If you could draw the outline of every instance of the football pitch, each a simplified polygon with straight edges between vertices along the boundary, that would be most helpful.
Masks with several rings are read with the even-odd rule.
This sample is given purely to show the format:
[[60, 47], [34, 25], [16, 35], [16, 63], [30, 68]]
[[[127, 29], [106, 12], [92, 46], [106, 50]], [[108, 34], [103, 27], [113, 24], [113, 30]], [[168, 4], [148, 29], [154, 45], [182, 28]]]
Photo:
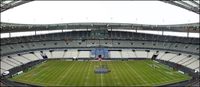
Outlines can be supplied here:
[[[19, 82], [31, 84], [42, 86], [70, 86], [68, 87], [75, 86], [158, 86], [167, 84], [174, 83], [190, 79], [188, 75], [180, 73], [177, 71], [175, 71], [165, 65], [149, 60], [142, 60], [120, 61], [75, 61], [55, 60], [49, 60], [45, 62], [36, 66], [28, 71], [9, 79]], [[101, 65], [106, 65], [111, 71], [111, 72], [103, 74], [98, 74], [94, 72], [96, 68], [97, 67]]]

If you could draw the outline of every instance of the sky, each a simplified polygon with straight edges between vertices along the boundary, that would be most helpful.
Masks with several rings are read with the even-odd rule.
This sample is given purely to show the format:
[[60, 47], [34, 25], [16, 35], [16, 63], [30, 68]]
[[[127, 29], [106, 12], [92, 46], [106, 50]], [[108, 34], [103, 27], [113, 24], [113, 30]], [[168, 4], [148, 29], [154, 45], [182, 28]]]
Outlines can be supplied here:
[[176, 6], [159, 1], [34, 1], [27, 3], [8, 10], [4, 12], [1, 13], [1, 22], [19, 23], [24, 24], [47, 24], [68, 23], [93, 22], [97, 22], [126, 23], [147, 24], [154, 25], [160, 25], [179, 24], [192, 23], [199, 22], [199, 15], [190, 11], [184, 9]]
[[[161, 25], [182, 24], [191, 23], [195, 23], [199, 22], [199, 15], [195, 13], [176, 6], [159, 1], [33, 1], [28, 3], [27, 3], [8, 10], [1, 13], [1, 22], [17, 23], [24, 24], [49, 24], [68, 23], [95, 22], [99, 22], [104, 23], [102, 22], [113, 23], [133, 23], [138, 24]], [[26, 36], [34, 35], [36, 33], [34, 31], [30, 32], [19, 32], [11, 33], [11, 37], [15, 37]], [[187, 37], [187, 33], [185, 32], [169, 32], [165, 31], [164, 35]], [[156, 34], [161, 35], [161, 32], [157, 31], [147, 31], [143, 30], [137, 32], [139, 33], [143, 33]], [[37, 34], [43, 34], [61, 32], [61, 31], [62, 30], [58, 31], [54, 30], [56, 31], [43, 31], [37, 32]], [[189, 37], [199, 37], [199, 33], [191, 33], [190, 32]], [[9, 33], [1, 33], [1, 38], [5, 38], [9, 37]]]

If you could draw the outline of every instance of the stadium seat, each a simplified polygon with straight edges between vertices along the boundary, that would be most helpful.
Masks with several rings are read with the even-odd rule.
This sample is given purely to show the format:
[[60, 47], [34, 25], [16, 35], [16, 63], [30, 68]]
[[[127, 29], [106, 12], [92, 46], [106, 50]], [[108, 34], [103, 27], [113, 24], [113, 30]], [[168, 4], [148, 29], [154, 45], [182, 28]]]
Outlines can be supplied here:
[[64, 51], [60, 50], [54, 50], [52, 53], [52, 58], [63, 58], [64, 54]]
[[50, 50], [44, 50], [43, 53], [47, 55], [46, 56], [49, 58], [52, 58], [52, 54], [48, 51]]
[[151, 51], [147, 52], [147, 58], [152, 58], [152, 56], [157, 52], [154, 50], [149, 50]]
[[3, 57], [2, 56], [1, 61], [3, 61], [10, 64], [15, 67], [19, 65], [20, 64], [17, 64], [13, 62], [10, 60], [9, 59], [6, 55], [5, 57]]
[[197, 69], [199, 66], [199, 60], [197, 60], [187, 65], [186, 67], [193, 69]]
[[39, 58], [33, 54], [27, 53], [28, 54], [23, 54], [22, 56], [29, 59], [33, 61], [38, 60], [39, 60]]
[[135, 53], [136, 53], [136, 57], [139, 58], [147, 58], [147, 52], [143, 50], [136, 50]]
[[73, 57], [77, 58], [78, 54], [78, 50], [76, 49], [68, 49], [65, 54], [64, 57], [65, 58], [75, 58]]
[[136, 58], [135, 54], [133, 53], [132, 49], [122, 49], [121, 54], [122, 54], [122, 58]]
[[177, 54], [171, 53], [167, 53], [160, 58], [162, 60], [163, 60], [167, 61], [175, 57], [177, 57]]
[[90, 51], [79, 51], [78, 58], [90, 58]]
[[2, 61], [1, 62], [1, 68], [6, 69], [4, 70], [8, 70], [14, 67], [14, 66], [11, 65]]
[[181, 60], [185, 59], [188, 55], [189, 54], [183, 54], [179, 55], [168, 61], [176, 63]]
[[121, 53], [120, 51], [109, 51], [110, 57], [111, 58], [122, 58]]
[[25, 64], [29, 62], [30, 62], [30, 60], [20, 56], [16, 55], [11, 55], [13, 56], [11, 57], [17, 61], [21, 62], [21, 63]]
[[37, 58], [42, 59], [44, 58], [41, 56], [41, 52], [39, 51], [34, 51], [34, 54]]

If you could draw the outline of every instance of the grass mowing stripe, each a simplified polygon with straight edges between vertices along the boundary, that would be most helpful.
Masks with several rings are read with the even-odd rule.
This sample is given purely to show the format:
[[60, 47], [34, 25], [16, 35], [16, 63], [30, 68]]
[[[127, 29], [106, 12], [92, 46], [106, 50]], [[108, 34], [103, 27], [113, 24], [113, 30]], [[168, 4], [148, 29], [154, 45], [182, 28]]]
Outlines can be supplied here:
[[[48, 79], [52, 81], [48, 81], [51, 83], [57, 84], [57, 82], [60, 82], [59, 81], [60, 79], [65, 72], [65, 70], [67, 70], [68, 69], [71, 64], [72, 66], [72, 63], [67, 61], [63, 61], [58, 65], [62, 65], [60, 67], [54, 66], [58, 68], [56, 70], [55, 68], [53, 72], [54, 72], [58, 75], [53, 75], [53, 74], [49, 77], [52, 77]], [[56, 81], [57, 81], [56, 83], [55, 80]], [[58, 78], [55, 78], [56, 77]]]
[[32, 77], [34, 74], [35, 77], [39, 77], [34, 79], [33, 79], [29, 82], [34, 82], [32, 83], [36, 82], [39, 82], [40, 79], [42, 79], [43, 75], [47, 74], [43, 72], [52, 68], [50, 67], [43, 68], [45, 67], [43, 66], [46, 66], [50, 64], [56, 65], [56, 63], [45, 61], [47, 62], [43, 64], [45, 65], [38, 67], [40, 68], [36, 68], [37, 72], [35, 72], [31, 73]]
[[152, 85], [158, 82], [166, 81], [165, 77], [159, 78], [159, 79], [156, 77], [160, 77], [160, 74], [155, 74], [155, 70], [154, 72], [155, 68], [148, 66], [150, 65], [146, 62], [143, 63], [146, 64], [147, 67], [144, 67], [144, 70], [150, 71], [146, 74], [148, 74], [147, 77], [148, 77], [152, 80], [150, 81], [154, 81], [150, 83], [152, 84]]
[[[112, 71], [107, 74], [110, 75], [105, 78], [106, 82], [107, 84], [105, 85], [112, 86], [116, 86], [120, 84], [118, 80], [119, 79], [117, 75], [116, 74], [115, 70], [113, 68], [112, 62], [108, 61], [105, 63], [109, 66], [107, 67]], [[110, 79], [106, 79], [106, 78], [108, 78]], [[111, 85], [112, 84], [114, 85]]]
[[[154, 72], [154, 69], [153, 67], [148, 67], [150, 66], [146, 63], [145, 59], [143, 62], [145, 62], [141, 64], [141, 63], [136, 65], [141, 66], [143, 66], [143, 69], [139, 68], [138, 67], [138, 71], [139, 71], [144, 74], [141, 75], [145, 75], [142, 77], [147, 77], [149, 83], [151, 84], [156, 82], [160, 82], [159, 81], [157, 78], [156, 76], [155, 78], [155, 74], [154, 74], [156, 72]], [[153, 73], [152, 73], [153, 71], [154, 73]]]
[[[55, 67], [54, 65], [51, 65], [47, 66], [52, 68], [48, 70], [43, 73], [47, 73], [45, 74], [47, 75], [40, 80], [39, 81], [39, 82], [43, 82], [50, 85], [56, 81], [57, 80], [53, 80], [53, 82], [51, 78], [55, 77], [53, 76], [55, 75], [59, 75], [59, 70], [62, 65], [64, 64], [62, 64], [63, 62], [64, 61], [61, 62], [57, 60], [55, 60], [55, 62], [52, 60], [48, 62], [52, 62], [57, 63], [60, 62], [60, 64]], [[58, 66], [59, 68], [57, 68]]]
[[[155, 71], [159, 72], [156, 74], [158, 74], [162, 75], [164, 79], [169, 80], [172, 78], [168, 78], [163, 72], [166, 72], [166, 69], [162, 69], [165, 67], [161, 67], [159, 66], [160, 68], [159, 69], [155, 69]], [[150, 61], [150, 64], [154, 64], [157, 65], [159, 64], [154, 63], [156, 62]], [[167, 69], [167, 71], [168, 71], [168, 70]]]
[[86, 79], [84, 85], [85, 86], [90, 86], [87, 84], [89, 84], [88, 80], [89, 78], [89, 74], [90, 70], [91, 62], [89, 62], [89, 66], [88, 66], [87, 70], [86, 74], [87, 72]]
[[[123, 67], [126, 66], [122, 63], [124, 62], [119, 62], [120, 66], [118, 67], [120, 67], [122, 71], [121, 74], [122, 72], [124, 76], [123, 76], [125, 80], [124, 84], [129, 85], [133, 85], [134, 83], [133, 82], [134, 82], [138, 83], [137, 79], [134, 79], [135, 75], [129, 71], [131, 70], [128, 69], [128, 67]], [[132, 81], [132, 80], [133, 80], [133, 81]]]
[[[86, 79], [87, 71], [86, 73], [88, 65], [87, 62], [83, 62], [82, 65], [80, 65], [81, 70], [80, 68], [79, 71], [80, 75], [79, 73], [80, 77], [77, 76], [76, 79], [80, 81], [77, 82], [80, 84], [76, 84], [80, 86], [84, 85], [85, 77]], [[83, 73], [80, 73], [81, 72]]]
[[[161, 64], [155, 64], [161, 67], [161, 69], [156, 69], [156, 71], [157, 71], [165, 77], [171, 80], [172, 79], [173, 79], [175, 78], [168, 75], [163, 73], [164, 72], [170, 72], [170, 70], [171, 69], [167, 68], [168, 67]], [[151, 62], [153, 62], [152, 60]], [[173, 71], [172, 69], [171, 71]]]
[[[45, 72], [48, 71], [52, 69], [52, 67], [51, 66], [55, 64], [56, 65], [56, 61], [55, 62], [47, 61], [47, 63], [50, 63], [47, 65], [47, 64], [43, 66], [42, 68], [47, 68], [45, 70], [41, 71], [42, 74], [39, 73], [37, 73], [36, 76], [40, 76], [41, 77], [35, 80], [33, 80], [33, 82], [40, 82], [41, 81], [43, 82], [44, 81], [44, 83], [47, 83], [45, 82], [46, 80], [42, 80], [45, 79], [46, 76], [45, 75], [49, 74]], [[51, 64], [51, 65], [50, 65]], [[51, 73], [52, 73], [52, 72]]]
[[[54, 78], [55, 75], [60, 75], [60, 69], [62, 69], [62, 66], [65, 65], [63, 61], [62, 62], [58, 61], [55, 62], [60, 62], [60, 64], [55, 67], [56, 66], [49, 66], [52, 67], [49, 71], [46, 71], [46, 74], [44, 78], [39, 81], [45, 82], [48, 83], [52, 84], [51, 83], [56, 81], [55, 78], [52, 82], [51, 78]], [[58, 67], [60, 68], [57, 68]]]
[[[132, 71], [130, 69], [128, 69], [129, 67], [124, 67], [124, 65], [123, 62], [120, 62], [121, 63], [121, 66], [120, 67], [123, 69], [123, 71], [125, 71], [126, 73], [125, 75], [128, 75], [126, 77], [128, 77], [128, 78], [126, 78], [126, 81], [128, 81], [130, 83], [126, 85], [134, 85], [134, 84], [138, 84], [141, 81], [139, 79], [135, 78], [136, 75], [134, 73], [132, 73]], [[124, 68], [123, 67], [124, 67]]]
[[[60, 79], [64, 76], [62, 75], [65, 74], [65, 69], [66, 71], [69, 67], [70, 69], [70, 67], [73, 63], [67, 61], [57, 60], [58, 61], [62, 61], [58, 64], [62, 66], [58, 67], [59, 66], [53, 66], [58, 68], [53, 70], [55, 71], [52, 71], [56, 73], [59, 75], [53, 76], [55, 75], [51, 75], [51, 79], [48, 79], [52, 81], [50, 82], [53, 83], [57, 85], [58, 85], [58, 83], [62, 80]], [[49, 86], [51, 86], [50, 84]], [[55, 79], [55, 77], [56, 77], [56, 78]]]
[[[74, 82], [77, 83], [76, 77], [78, 77], [79, 73], [77, 73], [77, 70], [80, 69], [76, 67], [80, 65], [79, 64], [76, 60], [74, 63], [75, 64], [71, 66], [70, 70], [69, 70], [65, 73], [66, 77], [65, 75], [64, 80], [68, 79], [68, 80], [64, 82], [68, 83], [69, 86], [74, 86], [77, 84], [73, 84]], [[67, 74], [66, 75], [66, 73], [67, 73]]]
[[117, 70], [117, 75], [119, 75], [121, 81], [121, 85], [127, 85], [125, 84], [126, 82], [124, 74], [125, 72], [122, 71], [121, 67], [118, 66], [122, 66], [118, 64], [121, 64], [117, 61], [115, 62], [114, 62], [117, 68], [114, 70]]
[[[63, 73], [63, 75], [60, 75], [60, 80], [58, 80], [58, 83], [56, 85], [60, 85], [64, 79], [66, 81], [67, 79], [64, 78], [68, 75], [69, 71], [71, 70], [73, 65], [75, 64], [75, 62], [72, 62], [72, 64], [70, 64], [69, 66], [65, 68], [65, 70], [63, 72], [65, 72], [65, 73]], [[68, 69], [69, 68], [69, 69]]]
[[[172, 80], [171, 78], [168, 78], [168, 80], [162, 81], [163, 82], [173, 83], [174, 82], [173, 79], [175, 79], [177, 79], [177, 77], [174, 77], [174, 75]], [[169, 72], [169, 70], [165, 69], [161, 69], [157, 70], [159, 69], [155, 69], [161, 73], [163, 73], [162, 76], [166, 71]], [[166, 68], [166, 66], [162, 66], [162, 64], [158, 66], [161, 66], [159, 67]], [[171, 70], [171, 72], [176, 72], [172, 70]], [[153, 62], [154, 61], [147, 61], [149, 62]], [[178, 78], [179, 81], [180, 81], [180, 78]], [[177, 75], [180, 74], [179, 72]], [[172, 82], [169, 81], [170, 79], [171, 81]], [[156, 62], [154, 62], [154, 63], [155, 63]], [[161, 70], [162, 70], [162, 71], [161, 72]], [[170, 76], [170, 75], [169, 74], [169, 76]], [[164, 75], [164, 77], [165, 77], [165, 76]], [[171, 77], [172, 77], [172, 76], [171, 75]], [[161, 82], [160, 82], [160, 83], [161, 83]]]
[[131, 66], [126, 63], [128, 62], [124, 62], [126, 66], [127, 65], [131, 70], [133, 70], [136, 75], [146, 84], [144, 85], [148, 85], [148, 82], [141, 77], [140, 74], [137, 73], [136, 70], [135, 70], [131, 67], [129, 67]]
[[[133, 67], [131, 63], [127, 63], [131, 66], [132, 66], [132, 68], [136, 70], [136, 68], [139, 73], [140, 71], [140, 75], [145, 79], [146, 79], [146, 81], [150, 84], [156, 80], [152, 78], [154, 77], [151, 77], [151, 73], [150, 75], [149, 71], [150, 73], [149, 69], [144, 68], [147, 66], [143, 63], [138, 63], [137, 61], [134, 68], [134, 65]], [[147, 61], [143, 61], [141, 60], [138, 62], [145, 62]], [[141, 66], [142, 66], [142, 67], [141, 68]], [[139, 69], [139, 67], [140, 67], [140, 68]]]
[[[102, 62], [96, 61], [68, 61], [54, 60], [50, 60], [46, 62], [37, 66], [29, 71], [22, 74], [13, 78], [13, 80], [15, 80], [19, 79], [20, 82], [24, 82], [31, 83], [43, 86], [70, 86], [68, 87], [75, 86], [148, 86], [161, 86], [159, 85], [164, 84], [171, 83], [181, 81], [188, 79], [188, 77], [183, 74], [178, 73], [178, 72], [163, 66], [163, 65], [158, 63], [158, 64], [150, 60], [145, 60], [123, 61], [100, 61]], [[96, 67], [102, 65], [108, 65], [108, 67], [111, 71], [110, 73], [104, 74], [95, 74], [94, 71]], [[160, 67], [155, 69], [151, 67], [151, 64]], [[144, 83], [141, 78], [143, 78], [146, 82], [147, 80], [147, 84]], [[165, 75], [169, 76], [170, 78], [166, 77]], [[31, 80], [36, 79], [38, 80], [33, 81]], [[25, 80], [28, 78], [30, 80]]]
[[[107, 81], [107, 83], [109, 82], [114, 85], [110, 85], [109, 83], [108, 86], [116, 86], [119, 85], [118, 76], [116, 75], [116, 72], [113, 66], [113, 62], [110, 62], [111, 61], [107, 62], [108, 67], [109, 66], [109, 68], [112, 71], [109, 73], [110, 76], [109, 77], [110, 79]], [[112, 72], [112, 73], [111, 73]], [[111, 82], [110, 81], [111, 81]]]
[[[41, 67], [47, 64], [49, 63], [43, 63], [41, 64], [42, 66], [38, 66], [38, 68], [34, 68], [32, 71], [38, 71], [37, 73], [36, 75], [41, 75], [39, 74], [43, 72], [42, 71], [47, 69], [49, 68], [44, 69], [39, 71], [37, 70], [39, 69], [43, 68]], [[28, 81], [26, 80], [21, 82], [26, 82], [30, 84], [33, 84], [35, 82], [33, 81], [39, 78], [33, 78], [30, 80], [32, 81]], [[32, 75], [30, 76], [34, 75], [35, 75], [35, 73], [37, 72], [27, 72], [27, 73], [23, 73], [22, 76], [24, 74], [25, 78], [27, 75]], [[35, 77], [37, 76], [35, 76], [33, 76]], [[43, 64], [44, 65], [42, 65], [42, 64]], [[37, 67], [37, 66], [36, 65], [36, 67]], [[31, 77], [30, 77], [30, 78], [31, 78]]]
[[[101, 80], [101, 86], [105, 85], [104, 84], [103, 80], [103, 76], [102, 75], [104, 74], [100, 74]], [[100, 66], [102, 66], [101, 60], [100, 62]]]
[[[141, 77], [145, 79], [148, 83], [152, 83], [149, 81], [153, 81], [154, 80], [150, 78], [152, 77], [148, 77], [151, 75], [145, 73], [147, 72], [144, 71], [148, 71], [149, 73], [149, 71], [145, 69], [145, 64], [138, 65], [138, 64], [134, 66], [131, 65], [134, 64], [129, 62], [126, 64], [130, 65], [134, 70], [135, 68], [139, 70], [137, 71], [140, 72]], [[140, 68], [138, 68], [139, 66]], [[144, 62], [145, 62], [145, 61], [144, 60]], [[143, 67], [141, 67], [141, 66], [142, 66]], [[141, 69], [143, 70], [140, 70]]]
[[[149, 80], [152, 85], [155, 83], [162, 81], [161, 80], [165, 81], [165, 79], [163, 78], [159, 78], [159, 80], [156, 76], [160, 77], [160, 75], [159, 74], [155, 74], [155, 70], [154, 72], [155, 68], [148, 66], [150, 65], [146, 62], [148, 61], [144, 61], [143, 65], [144, 63], [144, 68], [143, 66], [144, 70], [145, 72], [146, 70], [146, 76], [144, 77], [147, 77], [151, 80]], [[148, 72], [147, 73], [147, 71], [148, 71]]]

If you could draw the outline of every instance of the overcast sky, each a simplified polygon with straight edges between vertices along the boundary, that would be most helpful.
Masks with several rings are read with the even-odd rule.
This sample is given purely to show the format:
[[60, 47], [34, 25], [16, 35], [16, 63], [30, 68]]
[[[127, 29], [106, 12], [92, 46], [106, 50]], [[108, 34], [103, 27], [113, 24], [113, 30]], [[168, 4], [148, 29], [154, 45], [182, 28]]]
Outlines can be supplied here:
[[159, 1], [34, 1], [29, 3], [21, 5], [17, 7], [13, 8], [1, 13], [1, 21], [4, 22], [18, 23], [27, 24], [45, 24], [66, 23], [88, 22], [103, 22], [124, 23], [130, 23], [145, 24], [160, 25], [175, 24], [179, 24], [190, 23], [199, 22], [199, 15], [195, 13], [189, 11], [176, 6]]

